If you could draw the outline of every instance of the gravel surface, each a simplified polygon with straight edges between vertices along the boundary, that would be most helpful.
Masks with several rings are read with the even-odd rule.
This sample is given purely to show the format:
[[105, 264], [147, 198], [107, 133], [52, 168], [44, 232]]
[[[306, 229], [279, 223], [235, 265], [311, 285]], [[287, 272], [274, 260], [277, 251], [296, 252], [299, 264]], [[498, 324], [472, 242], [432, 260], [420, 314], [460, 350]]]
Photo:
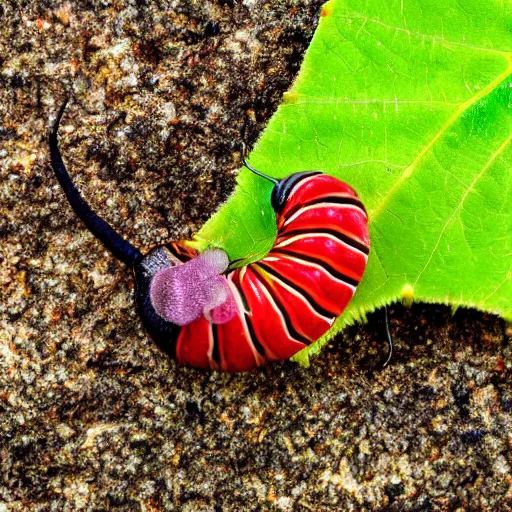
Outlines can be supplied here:
[[75, 218], [49, 167], [45, 129], [66, 96], [73, 98], [62, 123], [61, 148], [73, 178], [95, 209], [140, 248], [194, 234], [233, 191], [239, 163], [238, 143], [243, 134], [251, 142], [258, 136], [293, 80], [316, 24], [321, 2], [310, 0], [257, 1], [90, 1], [64, 3], [30, 0], [0, 4], [0, 446], [0, 511], [269, 511], [512, 511], [512, 348], [502, 320], [476, 312], [435, 306], [391, 307], [390, 314], [395, 353], [390, 365], [382, 370], [386, 350], [381, 311], [370, 316], [369, 325], [352, 327], [331, 343], [307, 370], [287, 361], [244, 376], [209, 373], [177, 367], [145, 335], [133, 306], [133, 280], [124, 266], [113, 259]]

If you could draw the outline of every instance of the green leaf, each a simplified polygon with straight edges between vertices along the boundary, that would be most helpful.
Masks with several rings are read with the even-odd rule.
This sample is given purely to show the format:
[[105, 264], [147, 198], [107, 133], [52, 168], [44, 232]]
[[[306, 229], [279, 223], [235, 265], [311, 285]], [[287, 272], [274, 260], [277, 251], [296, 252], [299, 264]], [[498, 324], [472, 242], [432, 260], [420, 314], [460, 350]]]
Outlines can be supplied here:
[[[354, 185], [369, 212], [372, 248], [366, 274], [351, 304], [322, 341], [307, 349], [310, 355], [348, 323], [358, 320], [377, 307], [401, 299], [469, 306], [512, 318], [512, 16], [511, 3], [500, 0], [388, 0], [333, 0], [323, 7], [320, 24], [304, 60], [299, 76], [249, 158], [253, 166], [277, 178], [299, 170], [319, 169]], [[275, 238], [275, 224], [269, 201], [270, 184], [242, 170], [235, 194], [204, 227], [199, 236], [209, 244], [225, 248], [232, 258], [258, 258], [270, 248]]]

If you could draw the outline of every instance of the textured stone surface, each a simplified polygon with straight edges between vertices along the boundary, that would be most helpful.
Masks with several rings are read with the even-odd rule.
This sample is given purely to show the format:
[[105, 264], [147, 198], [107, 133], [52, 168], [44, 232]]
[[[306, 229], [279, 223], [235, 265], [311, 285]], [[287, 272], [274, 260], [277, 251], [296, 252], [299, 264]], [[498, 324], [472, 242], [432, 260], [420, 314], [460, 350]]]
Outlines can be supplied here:
[[294, 76], [315, 25], [320, 2], [307, 0], [188, 2], [101, 2], [94, 0], [65, 4], [30, 0], [0, 5], [0, 486], [0, 510], [117, 510], [121, 511], [356, 510], [512, 510], [512, 350], [501, 320], [472, 311], [458, 311], [453, 317], [446, 307], [391, 308], [395, 355], [387, 369], [379, 369], [386, 352], [380, 313], [371, 317], [368, 327], [352, 327], [305, 370], [287, 361], [248, 375], [210, 374], [175, 366], [145, 336], [133, 307], [132, 276], [89, 235], [73, 215], [48, 166], [45, 128], [66, 94], [74, 96], [63, 121], [61, 145], [71, 173], [92, 205], [124, 235], [141, 248], [194, 233], [231, 192], [239, 161], [237, 143], [245, 123], [250, 141], [261, 130]]

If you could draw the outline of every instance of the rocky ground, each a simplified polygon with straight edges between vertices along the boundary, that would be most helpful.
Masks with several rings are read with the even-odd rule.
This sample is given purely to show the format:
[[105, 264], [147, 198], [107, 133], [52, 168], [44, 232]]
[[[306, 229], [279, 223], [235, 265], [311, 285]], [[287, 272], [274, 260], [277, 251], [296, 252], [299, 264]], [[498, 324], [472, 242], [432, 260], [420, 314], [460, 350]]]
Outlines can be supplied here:
[[95, 209], [136, 245], [142, 247], [195, 233], [232, 191], [239, 164], [238, 142], [244, 132], [250, 143], [257, 137], [295, 76], [318, 19], [319, 0], [119, 1], [92, 0], [68, 3], [28, 0], [0, 4], [0, 511], [238, 511], [242, 510], [323, 511], [512, 511], [512, 348], [502, 320], [473, 311], [452, 312], [441, 306], [392, 307], [390, 312], [395, 354], [389, 366], [381, 369], [386, 350], [381, 312], [374, 313], [367, 326], [352, 327], [323, 351], [308, 370], [286, 361], [246, 375], [212, 374], [178, 367], [149, 341], [133, 308], [133, 282], [128, 273], [85, 230], [72, 213], [49, 168], [45, 128], [66, 96], [72, 98], [62, 125], [61, 146], [72, 175]]

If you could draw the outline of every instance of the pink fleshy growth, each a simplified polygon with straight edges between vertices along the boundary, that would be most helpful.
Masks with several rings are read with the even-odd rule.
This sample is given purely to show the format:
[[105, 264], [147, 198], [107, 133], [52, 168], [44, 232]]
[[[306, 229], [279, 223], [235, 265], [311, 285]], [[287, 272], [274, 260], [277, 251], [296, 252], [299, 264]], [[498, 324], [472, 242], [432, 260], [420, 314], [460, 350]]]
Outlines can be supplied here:
[[205, 306], [205, 310], [210, 310], [222, 304], [227, 300], [229, 292], [229, 287], [227, 284], [227, 279], [223, 276], [217, 276], [211, 280], [209, 284], [208, 294], [209, 296], [208, 300]]
[[228, 284], [227, 279], [223, 276], [219, 276], [212, 288], [213, 293], [211, 302], [205, 307], [204, 316], [211, 322], [217, 324], [221, 324], [229, 322], [237, 313], [238, 309], [232, 292]]
[[[222, 274], [227, 268], [229, 264], [229, 260], [227, 255], [224, 251], [217, 249], [211, 249], [201, 254], [198, 258], [202, 259], [215, 269], [216, 274]], [[197, 260], [197, 258], [194, 259]]]
[[191, 279], [193, 276], [185, 269], [181, 270], [186, 264], [175, 267], [167, 268], [156, 273], [151, 283], [150, 292], [150, 297], [151, 303], [157, 314], [166, 320], [181, 326], [189, 324], [201, 316], [207, 298], [202, 287], [195, 286]]
[[195, 258], [183, 264], [161, 270], [154, 275], [150, 287], [150, 297], [151, 303], [157, 314], [168, 321], [181, 326], [186, 325], [198, 319], [205, 312], [221, 306], [229, 297], [230, 291], [225, 277], [218, 275], [227, 269], [229, 261], [225, 252], [215, 249], [206, 252]]

